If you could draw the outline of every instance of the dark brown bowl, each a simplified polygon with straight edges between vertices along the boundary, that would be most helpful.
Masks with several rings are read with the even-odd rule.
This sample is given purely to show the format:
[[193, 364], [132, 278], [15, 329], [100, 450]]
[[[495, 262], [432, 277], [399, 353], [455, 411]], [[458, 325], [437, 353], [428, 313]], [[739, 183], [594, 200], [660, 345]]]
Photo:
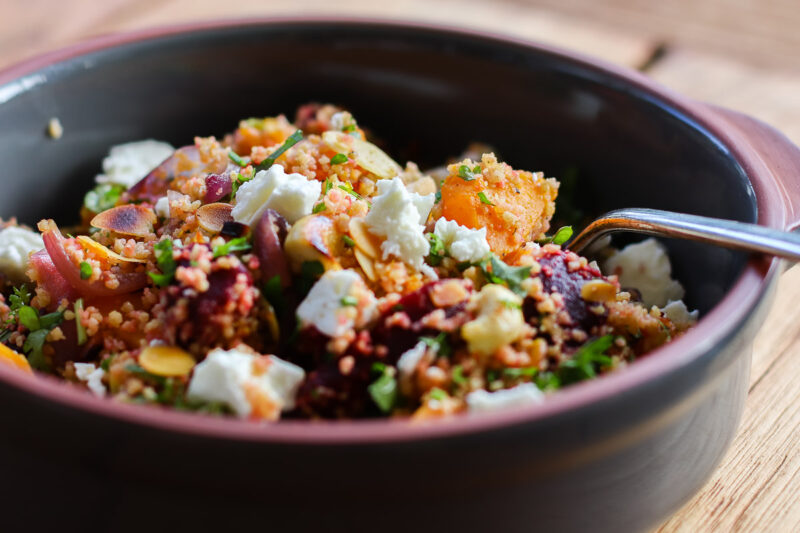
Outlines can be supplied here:
[[[362, 530], [635, 531], [652, 528], [687, 500], [706, 480], [731, 442], [746, 397], [752, 340], [763, 318], [783, 263], [686, 242], [668, 242], [677, 275], [687, 287], [688, 302], [704, 314], [694, 330], [616, 374], [560, 391], [541, 406], [482, 416], [464, 416], [428, 425], [397, 421], [255, 424], [113, 403], [49, 378], [32, 378], [0, 365], [0, 467], [4, 481], [0, 503], [9, 524], [82, 530], [93, 525], [127, 531], [141, 528], [230, 529], [256, 523], [272, 529]], [[150, 136], [185, 145], [195, 135], [221, 134], [233, 128], [240, 117], [288, 113], [308, 99], [341, 103], [388, 141], [393, 153], [427, 164], [439, 163], [474, 139], [491, 143], [513, 166], [577, 176], [576, 205], [591, 215], [622, 206], [653, 207], [760, 223], [774, 228], [793, 228], [800, 218], [800, 185], [785, 178], [800, 175], [800, 152], [777, 132], [747, 117], [687, 100], [626, 69], [532, 43], [449, 28], [372, 21], [283, 19], [196, 24], [101, 38], [21, 63], [0, 73], [0, 159], [5, 176], [0, 185], [0, 216], [18, 215], [29, 223], [54, 214], [70, 222], [109, 145]], [[43, 136], [45, 124], [59, 116], [66, 133], [58, 142]]]

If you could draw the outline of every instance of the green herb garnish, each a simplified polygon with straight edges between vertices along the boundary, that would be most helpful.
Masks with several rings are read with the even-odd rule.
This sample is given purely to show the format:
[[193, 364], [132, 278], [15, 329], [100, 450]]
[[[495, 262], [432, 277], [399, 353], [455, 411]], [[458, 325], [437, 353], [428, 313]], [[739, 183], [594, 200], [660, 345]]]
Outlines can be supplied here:
[[154, 382], [160, 385], [164, 385], [166, 378], [149, 372], [139, 365], [135, 363], [129, 363], [125, 366], [125, 370], [137, 376]]
[[338, 188], [344, 191], [348, 194], [359, 200], [363, 199], [363, 198], [359, 193], [355, 192], [352, 186], [348, 181], [347, 183], [338, 185]]
[[571, 237], [573, 233], [573, 230], [571, 226], [564, 226], [559, 228], [554, 235], [538, 240], [537, 243], [542, 244], [546, 244], [551, 243], [561, 245], [567, 242]]
[[280, 275], [275, 275], [264, 284], [263, 289], [263, 295], [277, 313], [280, 314], [285, 310], [286, 303], [283, 294], [283, 290]]
[[115, 206], [120, 197], [125, 191], [125, 187], [121, 185], [109, 183], [103, 183], [98, 185], [93, 189], [85, 194], [84, 201], [84, 206], [90, 211], [94, 213], [100, 213], [109, 209]]
[[487, 262], [482, 263], [481, 267], [485, 276], [490, 283], [503, 284], [507, 285], [509, 289], [519, 295], [525, 295], [526, 291], [521, 287], [521, 283], [530, 277], [531, 266], [525, 266], [513, 267], [508, 265], [492, 254], [488, 262], [491, 266], [491, 272], [487, 268]]
[[511, 379], [517, 379], [525, 377], [532, 378], [536, 376], [539, 372], [538, 368], [534, 367], [529, 367], [525, 368], [505, 368], [503, 371], [503, 375]]
[[324, 202], [320, 202], [313, 207], [312, 212], [314, 214], [316, 214], [326, 210], [326, 206]]
[[170, 284], [174, 278], [175, 273], [177, 266], [173, 256], [173, 241], [168, 238], [160, 241], [154, 245], [154, 250], [156, 257], [156, 262], [161, 273], [148, 272], [148, 274], [156, 286], [160, 287], [164, 287]]
[[330, 161], [331, 164], [333, 165], [347, 163], [348, 159], [347, 155], [340, 153], [338, 153], [332, 157]]
[[429, 391], [429, 397], [434, 400], [443, 401], [448, 398], [448, 394], [443, 390], [435, 387]]
[[429, 255], [426, 259], [429, 264], [433, 266], [438, 266], [446, 255], [446, 251], [444, 243], [440, 237], [434, 233], [428, 233], [427, 235], [430, 247]]
[[341, 298], [340, 302], [341, 306], [346, 307], [351, 306], [349, 307], [353, 307], [357, 306], [358, 302], [357, 298], [356, 298], [352, 296], [346, 296]]
[[390, 413], [396, 404], [398, 396], [398, 390], [397, 381], [392, 374], [391, 368], [385, 367], [382, 374], [378, 379], [368, 386], [368, 391], [373, 401], [383, 413]]
[[245, 251], [251, 249], [251, 244], [248, 242], [247, 237], [237, 237], [221, 245], [217, 245], [213, 247], [213, 258], [216, 258], [227, 255], [234, 252], [241, 251]]
[[248, 162], [246, 159], [240, 156], [234, 152], [229, 150], [228, 155], [229, 159], [235, 164], [241, 167], [243, 167], [247, 166]]
[[355, 246], [355, 242], [351, 237], [347, 235], [342, 235], [342, 239], [344, 243], [347, 247], [353, 247]]
[[452, 353], [452, 347], [450, 346], [446, 332], [441, 332], [435, 337], [420, 337], [420, 341], [422, 342], [438, 355], [442, 357], [449, 357]]
[[301, 266], [301, 269], [297, 286], [299, 295], [304, 297], [308, 292], [316, 281], [324, 274], [325, 269], [320, 261], [304, 261]]
[[32, 307], [26, 305], [19, 308], [18, 314], [19, 323], [28, 329], [29, 333], [23, 346], [23, 350], [28, 356], [28, 360], [32, 367], [38, 370], [47, 370], [49, 366], [42, 351], [48, 335], [50, 331], [60, 324], [63, 319], [63, 312], [55, 312], [40, 316], [37, 310]]
[[442, 198], [442, 195], [440, 190], [437, 190], [435, 194], [435, 199], [434, 204], [439, 204]]
[[274, 164], [275, 160], [302, 139], [304, 133], [300, 130], [296, 130], [293, 134], [288, 137], [281, 146], [260, 163], [256, 166], [256, 171], [260, 171], [269, 169]]
[[453, 383], [457, 385], [463, 385], [467, 384], [468, 380], [463, 374], [463, 368], [461, 365], [457, 365], [452, 368], [452, 373], [451, 375]]
[[90, 264], [83, 260], [80, 264], [80, 276], [82, 280], [88, 280], [92, 275], [93, 270]]
[[460, 165], [458, 169], [458, 176], [460, 177], [465, 181], [471, 181], [477, 178], [475, 176], [481, 173], [481, 169], [480, 164], [471, 169], [466, 165]]
[[571, 358], [562, 361], [557, 370], [558, 376], [562, 384], [568, 384], [595, 378], [599, 369], [603, 367], [609, 367], [612, 363], [612, 359], [604, 353], [612, 346], [614, 339], [613, 335], [607, 335], [589, 342], [580, 347]]
[[81, 297], [75, 301], [74, 306], [75, 320], [77, 336], [77, 341], [79, 346], [85, 344], [88, 340], [86, 331], [83, 325], [82, 326], [81, 316], [83, 312], [83, 301]]
[[485, 193], [481, 191], [477, 195], [481, 203], [491, 206], [492, 206], [496, 205], [492, 203], [487, 197]]

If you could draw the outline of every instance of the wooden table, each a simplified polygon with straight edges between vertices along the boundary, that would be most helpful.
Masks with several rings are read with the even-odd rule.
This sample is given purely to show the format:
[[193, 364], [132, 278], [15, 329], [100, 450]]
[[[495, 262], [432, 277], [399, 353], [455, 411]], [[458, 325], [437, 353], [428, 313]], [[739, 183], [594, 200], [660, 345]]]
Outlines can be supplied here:
[[[649, 0], [537, 0], [535, 7], [533, 0], [394, 0], [390, 5], [368, 0], [288, 0], [223, 2], [207, 0], [61, 0], [0, 0], [0, 66], [92, 35], [168, 23], [211, 18], [308, 13], [388, 17], [441, 22], [502, 32], [574, 49], [642, 70], [659, 81], [689, 96], [743, 111], [773, 124], [800, 144], [800, 35], [800, 4], [795, 0], [764, 0], [748, 2], [724, 0], [653, 2]], [[800, 386], [795, 385], [800, 369], [800, 292], [800, 269], [790, 270], [782, 276], [774, 307], [755, 343], [749, 397], [740, 430], [729, 453], [707, 484], [685, 507], [662, 525], [659, 531], [800, 531]]]

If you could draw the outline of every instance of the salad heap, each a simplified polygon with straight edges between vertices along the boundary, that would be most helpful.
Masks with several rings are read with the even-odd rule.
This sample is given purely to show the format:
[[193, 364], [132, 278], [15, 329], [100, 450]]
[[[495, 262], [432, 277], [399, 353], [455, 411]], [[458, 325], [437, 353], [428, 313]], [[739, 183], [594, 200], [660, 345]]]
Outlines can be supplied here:
[[113, 147], [95, 188], [86, 195], [79, 227], [61, 228], [53, 219], [38, 222], [39, 234], [9, 222], [0, 233], [0, 270], [3, 274], [0, 362], [48, 373], [115, 400], [263, 420], [286, 418], [350, 418], [404, 416], [423, 419], [537, 403], [561, 388], [620, 368], [686, 330], [695, 318], [679, 300], [683, 289], [669, 278], [669, 261], [654, 240], [638, 256], [655, 263], [656, 303], [641, 290], [622, 290], [618, 273], [644, 270], [618, 258], [613, 275], [604, 276], [596, 264], [562, 247], [572, 230], [549, 231], [559, 184], [541, 174], [514, 169], [489, 153], [476, 154], [426, 174], [411, 162], [402, 167], [372, 142], [350, 113], [331, 105], [308, 104], [300, 108], [293, 124], [283, 116], [245, 120], [225, 139], [196, 138], [193, 145], [175, 149], [161, 142], [145, 141]]

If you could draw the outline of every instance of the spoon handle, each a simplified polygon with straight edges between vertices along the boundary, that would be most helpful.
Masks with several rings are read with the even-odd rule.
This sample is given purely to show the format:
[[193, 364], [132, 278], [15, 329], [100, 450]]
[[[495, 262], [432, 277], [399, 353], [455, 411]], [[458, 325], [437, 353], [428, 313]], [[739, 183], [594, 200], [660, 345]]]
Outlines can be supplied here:
[[646, 208], [627, 208], [609, 212], [595, 220], [568, 243], [566, 247], [578, 253], [598, 238], [611, 232], [624, 231], [674, 238], [693, 240], [735, 249], [772, 255], [800, 262], [800, 235], [753, 224], [727, 220]]

